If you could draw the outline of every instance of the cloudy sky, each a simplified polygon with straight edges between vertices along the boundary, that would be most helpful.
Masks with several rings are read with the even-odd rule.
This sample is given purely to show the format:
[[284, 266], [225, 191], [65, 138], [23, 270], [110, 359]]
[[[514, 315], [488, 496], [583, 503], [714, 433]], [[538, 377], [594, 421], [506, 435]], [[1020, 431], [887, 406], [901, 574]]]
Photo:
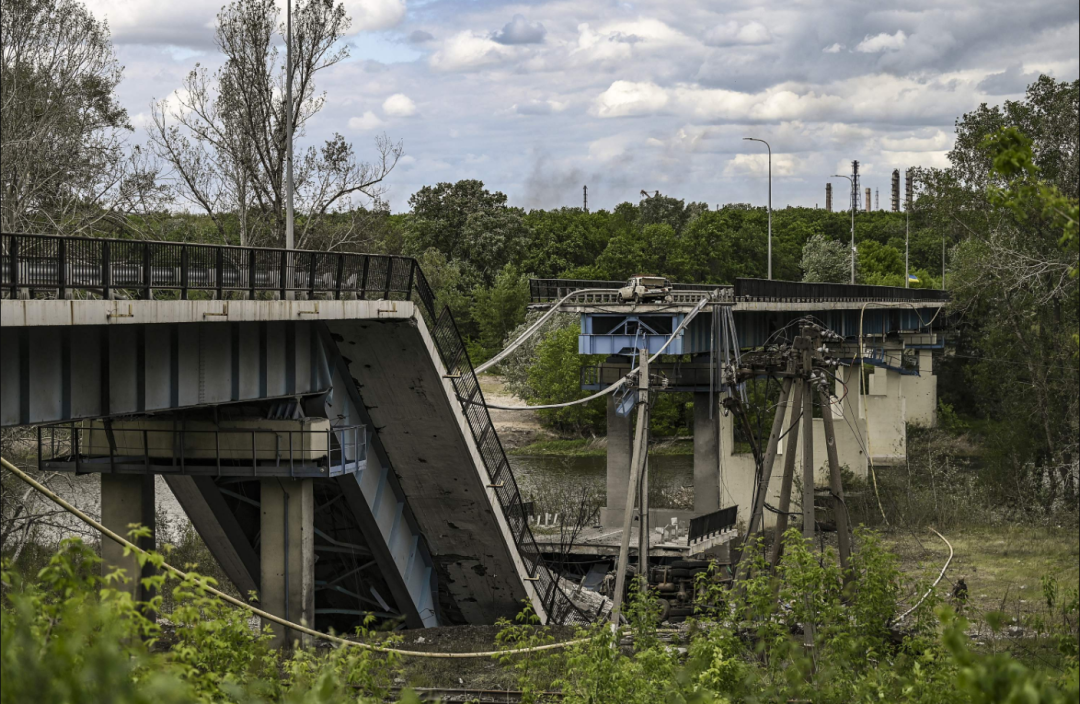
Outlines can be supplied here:
[[[512, 205], [547, 208], [580, 204], [582, 185], [588, 184], [593, 208], [636, 199], [641, 188], [714, 204], [732, 202], [766, 203], [765, 145], [741, 141], [746, 135], [769, 140], [773, 149], [774, 206], [824, 204], [824, 185], [830, 174], [849, 172], [851, 159], [861, 160], [865, 186], [881, 188], [883, 204], [891, 170], [911, 165], [941, 166], [952, 143], [954, 118], [980, 104], [1017, 98], [1040, 72], [1071, 81], [1080, 73], [1080, 8], [1075, 0], [951, 0], [895, 2], [802, 0], [779, 2], [669, 0], [649, 3], [551, 0], [514, 4], [483, 0], [343, 0], [353, 23], [348, 38], [351, 58], [319, 75], [317, 88], [327, 92], [326, 108], [309, 124], [307, 139], [321, 141], [339, 131], [365, 156], [377, 133], [404, 140], [407, 155], [391, 176], [389, 198], [394, 211], [406, 210], [408, 196], [422, 185], [474, 177], [509, 195]], [[214, 21], [223, 0], [88, 0], [92, 12], [108, 19], [125, 77], [119, 92], [141, 139], [152, 99], [169, 97], [196, 62], [215, 68]]]

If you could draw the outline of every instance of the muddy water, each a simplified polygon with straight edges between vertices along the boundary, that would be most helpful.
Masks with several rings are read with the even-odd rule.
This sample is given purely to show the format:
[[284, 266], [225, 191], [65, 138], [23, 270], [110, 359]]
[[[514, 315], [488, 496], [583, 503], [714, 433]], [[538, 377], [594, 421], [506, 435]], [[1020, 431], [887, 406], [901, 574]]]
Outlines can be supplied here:
[[[604, 504], [606, 489], [606, 457], [510, 456], [510, 462], [524, 499], [547, 504], [556, 495], [573, 496], [583, 484], [595, 490]], [[650, 458], [650, 504], [657, 508], [693, 508], [693, 462], [691, 456], [656, 456]], [[53, 478], [50, 485], [58, 494], [95, 518], [100, 515], [100, 478], [96, 475], [61, 475]], [[168, 522], [172, 531], [187, 520], [179, 504], [162, 478], [156, 477], [156, 498], [158, 518]], [[57, 515], [39, 533], [39, 540], [51, 542], [67, 535], [77, 534], [92, 537], [92, 532], [71, 515]]]
[[[523, 497], [527, 500], [543, 499], [544, 495], [571, 493], [576, 488], [584, 484], [595, 488], [603, 500], [606, 496], [606, 457], [511, 456], [509, 459]], [[693, 456], [671, 456], [653, 456], [649, 460], [650, 489], [649, 493], [651, 506], [655, 508], [693, 508]]]

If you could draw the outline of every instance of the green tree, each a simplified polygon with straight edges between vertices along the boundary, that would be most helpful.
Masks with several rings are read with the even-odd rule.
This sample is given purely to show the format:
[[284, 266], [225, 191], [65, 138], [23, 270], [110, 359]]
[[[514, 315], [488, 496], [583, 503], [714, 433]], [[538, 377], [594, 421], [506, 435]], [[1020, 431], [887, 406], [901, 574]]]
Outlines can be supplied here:
[[[537, 346], [536, 362], [529, 368], [528, 377], [529, 396], [527, 400], [534, 405], [563, 403], [584, 397], [590, 393], [581, 391], [581, 370], [584, 366], [597, 363], [593, 357], [578, 354], [578, 328], [566, 327], [555, 331]], [[543, 419], [559, 428], [576, 432], [601, 431], [605, 426], [606, 412], [604, 399], [598, 399], [587, 404], [580, 404], [563, 408], [538, 411]]]
[[477, 323], [479, 330], [479, 341], [489, 356], [501, 350], [511, 331], [524, 322], [529, 298], [529, 287], [528, 276], [520, 274], [513, 265], [507, 264], [497, 276], [493, 285], [489, 288], [477, 289], [473, 300], [472, 316]]
[[124, 223], [124, 216], [146, 205], [157, 206], [156, 173], [138, 148], [127, 151], [123, 138], [131, 129], [126, 112], [115, 97], [123, 73], [114, 53], [107, 24], [95, 18], [78, 0], [4, 0], [0, 21], [0, 227], [5, 232], [40, 232], [87, 235], [110, 230]]
[[850, 254], [846, 245], [823, 235], [814, 235], [808, 240], [803, 249], [801, 265], [804, 272], [803, 280], [809, 282], [821, 282], [844, 283], [850, 281]]

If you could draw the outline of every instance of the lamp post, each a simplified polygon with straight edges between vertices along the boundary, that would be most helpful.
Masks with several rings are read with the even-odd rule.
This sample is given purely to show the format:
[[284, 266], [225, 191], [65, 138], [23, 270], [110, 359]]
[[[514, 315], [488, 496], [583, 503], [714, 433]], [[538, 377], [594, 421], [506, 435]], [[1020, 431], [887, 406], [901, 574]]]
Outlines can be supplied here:
[[[855, 248], [854, 233], [855, 211], [856, 203], [852, 201], [851, 206], [851, 279], [850, 283], [855, 285], [855, 271], [856, 267], [855, 256], [856, 249]], [[851, 183], [851, 187], [855, 188], [851, 177], [837, 174], [832, 176], [835, 178], [845, 178]]]
[[767, 278], [772, 281], [772, 252], [771, 229], [771, 146], [765, 140], [746, 137], [743, 141], [755, 141], [760, 142], [766, 145], [768, 152], [768, 251]]
[[[286, 79], [285, 102], [287, 146], [286, 165], [286, 237], [285, 246], [287, 250], [295, 249], [294, 228], [293, 175], [293, 111], [292, 90], [293, 68], [291, 50], [292, 41], [291, 26], [291, 0], [286, 1], [286, 34], [287, 74]], [[289, 277], [293, 278], [290, 270]]]

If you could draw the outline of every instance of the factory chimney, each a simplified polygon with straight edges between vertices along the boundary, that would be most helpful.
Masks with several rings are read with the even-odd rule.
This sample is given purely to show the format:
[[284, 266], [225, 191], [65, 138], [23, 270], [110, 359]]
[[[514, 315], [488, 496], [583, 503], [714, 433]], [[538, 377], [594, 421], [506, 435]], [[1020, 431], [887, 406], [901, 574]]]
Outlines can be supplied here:
[[832, 212], [832, 184], [827, 182], [826, 186], [825, 203], [825, 207], [828, 212]]
[[900, 209], [900, 174], [898, 169], [894, 169], [892, 173], [891, 190], [891, 208], [892, 212], [898, 212]]
[[871, 188], [867, 187], [865, 189], [865, 204], [864, 208], [867, 213], [871, 212]]

